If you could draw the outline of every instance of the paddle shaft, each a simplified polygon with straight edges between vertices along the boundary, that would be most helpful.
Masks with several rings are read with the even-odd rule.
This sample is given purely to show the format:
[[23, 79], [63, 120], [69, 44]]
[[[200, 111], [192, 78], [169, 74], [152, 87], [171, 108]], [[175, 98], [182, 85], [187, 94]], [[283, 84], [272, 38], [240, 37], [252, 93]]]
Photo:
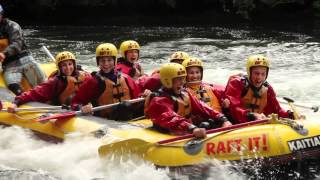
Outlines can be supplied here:
[[[62, 109], [62, 106], [51, 106], [47, 107], [38, 107], [22, 108], [17, 108], [16, 107], [15, 112], [26, 111], [30, 111], [45, 110], [57, 110]], [[1, 109], [1, 112], [7, 112], [7, 109]]]
[[[236, 124], [228, 127], [218, 128], [205, 131], [207, 132], [205, 133], [210, 134], [225, 131], [229, 130], [236, 129], [248, 126], [259, 124], [267, 123], [270, 121], [267, 119], [265, 120], [258, 120], [245, 123], [240, 124]], [[186, 135], [177, 137], [160, 141], [157, 142], [157, 144], [164, 144], [177, 141], [194, 137], [193, 134], [188, 134]]]
[[42, 49], [50, 59], [54, 62], [55, 62], [55, 58], [54, 57], [51, 53], [47, 48], [46, 46], [43, 46], [41, 47]]
[[[72, 111], [64, 113], [59, 114], [55, 114], [51, 116], [41, 118], [33, 121], [34, 122], [40, 122], [49, 120], [54, 119], [63, 119], [72, 117], [80, 115], [84, 115], [81, 110], [79, 111]], [[126, 100], [122, 102], [111, 104], [104, 105], [92, 108], [92, 112], [93, 112], [109, 108], [115, 106], [120, 105], [122, 103], [134, 103], [139, 102], [144, 100], [144, 98], [136, 98], [138, 99]]]
[[[136, 98], [138, 99], [126, 100], [125, 101], [111, 104], [104, 105], [92, 108], [92, 112], [94, 112], [109, 108], [115, 106], [119, 105], [123, 103], [134, 103], [139, 102], [144, 100], [144, 98]], [[81, 109], [80, 111], [76, 111], [75, 114], [75, 115], [79, 115], [82, 114]]]
[[[294, 106], [302, 108], [314, 110], [312, 111], [316, 112], [320, 109], [319, 108], [318, 106], [309, 106], [296, 103], [291, 102], [295, 105]], [[289, 103], [289, 102], [279, 99], [277, 99], [280, 103], [287, 104], [291, 107]]]
[[299, 115], [300, 117], [299, 113], [295, 107], [292, 102], [288, 102], [288, 104], [293, 112], [294, 119], [299, 119]]

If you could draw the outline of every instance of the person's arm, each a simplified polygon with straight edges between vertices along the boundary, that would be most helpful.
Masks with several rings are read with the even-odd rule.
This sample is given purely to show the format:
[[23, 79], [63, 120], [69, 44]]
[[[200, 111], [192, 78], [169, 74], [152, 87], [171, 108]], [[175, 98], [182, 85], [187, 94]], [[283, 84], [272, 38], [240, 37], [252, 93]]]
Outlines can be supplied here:
[[20, 105], [29, 102], [33, 101], [45, 103], [51, 100], [59, 94], [63, 88], [61, 84], [59, 84], [59, 80], [57, 78], [53, 78], [51, 79], [46, 81], [42, 83], [35, 87], [35, 88], [23, 93], [20, 95], [15, 97], [15, 99], [13, 103], [19, 106]]
[[219, 101], [220, 105], [222, 103], [225, 89], [225, 87], [221, 85], [217, 85], [213, 84], [211, 85], [213, 92]]
[[23, 32], [20, 26], [20, 25], [15, 22], [8, 20], [8, 24], [6, 29], [8, 33], [9, 46], [3, 51], [4, 55], [7, 57], [13, 56], [19, 53], [23, 50], [24, 42]]
[[192, 114], [197, 116], [201, 116], [203, 118], [201, 119], [209, 120], [207, 119], [212, 119], [216, 121], [221, 121], [223, 125], [224, 123], [231, 124], [225, 116], [221, 113], [215, 110], [214, 110], [210, 107], [204, 103], [200, 101], [194, 97], [188, 92], [191, 104], [192, 110]]
[[244, 91], [244, 86], [241, 81], [240, 79], [230, 79], [226, 87], [225, 94], [225, 98], [229, 100], [230, 102], [229, 112], [233, 119], [239, 123], [243, 123], [249, 121], [249, 119], [253, 119], [254, 118], [253, 114], [250, 114], [250, 111], [242, 107], [241, 102], [241, 96], [243, 89]]
[[148, 117], [152, 120], [154, 124], [158, 126], [168, 130], [171, 132], [179, 134], [180, 133], [192, 133], [193, 131], [196, 127], [187, 119], [181, 116], [174, 111], [174, 102], [170, 99], [167, 97], [154, 97], [150, 102], [145, 112]]
[[81, 107], [88, 104], [90, 102], [95, 99], [101, 94], [102, 90], [99, 89], [98, 81], [94, 78], [96, 77], [91, 77], [91, 78], [84, 82], [80, 87], [78, 91], [71, 101], [71, 108], [74, 110], [80, 110]]
[[289, 110], [287, 111], [281, 107], [276, 97], [276, 94], [272, 87], [269, 84], [267, 95], [268, 103], [264, 110], [264, 114], [267, 115], [271, 114], [273, 113], [278, 114], [279, 117], [288, 118], [294, 119], [293, 118], [293, 113]]
[[157, 74], [153, 74], [150, 76], [143, 76], [141, 77], [136, 81], [142, 92], [143, 91], [147, 89], [149, 89], [151, 91], [155, 91], [161, 88], [161, 84], [160, 77], [159, 73], [155, 73]]
[[122, 77], [123, 75], [130, 91], [130, 93], [131, 99], [135, 99], [139, 97], [141, 94], [142, 96], [142, 92], [141, 92], [139, 87], [136, 83], [130, 76], [123, 74]]

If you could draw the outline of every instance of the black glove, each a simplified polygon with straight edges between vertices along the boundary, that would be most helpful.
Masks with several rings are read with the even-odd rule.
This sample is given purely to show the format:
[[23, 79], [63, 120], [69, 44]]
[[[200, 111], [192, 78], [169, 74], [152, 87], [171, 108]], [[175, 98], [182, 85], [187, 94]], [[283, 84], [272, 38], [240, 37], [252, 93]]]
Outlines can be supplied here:
[[255, 117], [253, 112], [248, 112], [247, 115], [247, 117], [249, 121], [253, 121], [256, 120], [256, 117]]
[[211, 129], [211, 126], [209, 122], [205, 121], [203, 123], [202, 121], [199, 125], [199, 128], [205, 128], [206, 130]]
[[62, 104], [62, 109], [70, 110], [71, 108], [71, 107], [65, 104]]
[[218, 118], [218, 121], [222, 123], [222, 124], [227, 121], [229, 121], [227, 117], [226, 116], [222, 116]]
[[209, 120], [205, 121], [209, 123], [209, 129], [213, 129], [221, 127], [224, 122], [229, 120], [224, 116], [222, 116], [214, 120], [212, 119], [207, 119]]
[[193, 130], [198, 127], [192, 124], [189, 124], [188, 128], [188, 132], [191, 133], [193, 133]]

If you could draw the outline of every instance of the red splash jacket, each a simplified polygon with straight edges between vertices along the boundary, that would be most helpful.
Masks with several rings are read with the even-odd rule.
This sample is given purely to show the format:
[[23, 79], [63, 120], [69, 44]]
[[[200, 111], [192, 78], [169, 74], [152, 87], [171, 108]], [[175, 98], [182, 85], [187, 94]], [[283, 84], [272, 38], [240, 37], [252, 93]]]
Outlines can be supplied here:
[[162, 85], [161, 82], [160, 78], [160, 74], [158, 73], [154, 73], [149, 76], [143, 76], [141, 77], [136, 81], [142, 93], [144, 90], [149, 89], [151, 91], [156, 91], [160, 89]]
[[185, 91], [190, 100], [191, 108], [191, 112], [192, 122], [185, 117], [178, 114], [175, 105], [176, 102], [170, 97], [173, 94], [163, 89], [163, 95], [153, 97], [150, 101], [148, 106], [145, 107], [145, 115], [153, 121], [154, 125], [169, 131], [173, 133], [179, 134], [188, 132], [190, 127], [194, 121], [194, 119], [199, 120], [199, 118], [206, 120], [211, 118], [215, 120], [220, 118], [224, 116], [223, 114], [211, 109], [211, 108], [206, 105], [198, 100], [189, 93]]
[[119, 58], [118, 61], [118, 63], [116, 67], [117, 70], [121, 70], [122, 73], [126, 74], [131, 77], [131, 78], [136, 79], [143, 76], [146, 76], [146, 74], [144, 74], [141, 66], [138, 62], [134, 63], [131, 63], [121, 58]]
[[[229, 99], [230, 101], [229, 115], [233, 118], [236, 123], [242, 123], [250, 121], [248, 117], [248, 113], [251, 112], [250, 109], [244, 107], [242, 101], [242, 97], [245, 95], [243, 95], [247, 88], [251, 88], [246, 85], [244, 77], [240, 76], [235, 76], [231, 78], [230, 79], [226, 87], [225, 94], [225, 98]], [[267, 116], [270, 114], [275, 113], [279, 115], [279, 117], [283, 117], [287, 118], [289, 117], [289, 113], [282, 108], [276, 98], [276, 95], [271, 85], [268, 85], [267, 96], [267, 103], [263, 110], [263, 113]]]
[[[19, 96], [15, 97], [14, 103], [18, 105], [18, 106], [25, 103], [33, 101], [45, 103], [58, 104], [60, 104], [59, 99], [59, 97], [64, 90], [65, 90], [67, 86], [67, 82], [65, 78], [62, 76], [57, 76], [59, 75], [52, 77], [51, 78], [35, 87], [35, 88], [23, 93]], [[83, 72], [82, 74], [85, 76], [83, 83], [84, 83], [91, 78], [91, 74]], [[75, 76], [79, 76], [79, 72], [77, 72]]]

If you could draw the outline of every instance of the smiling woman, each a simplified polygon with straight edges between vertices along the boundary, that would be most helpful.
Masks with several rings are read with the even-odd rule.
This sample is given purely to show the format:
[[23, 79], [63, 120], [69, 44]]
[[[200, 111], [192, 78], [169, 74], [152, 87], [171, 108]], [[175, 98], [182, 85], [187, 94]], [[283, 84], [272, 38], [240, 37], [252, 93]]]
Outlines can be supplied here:
[[16, 107], [18, 106], [31, 101], [35, 101], [39, 102], [48, 103], [55, 105], [66, 105], [70, 104], [70, 100], [77, 92], [80, 85], [90, 77], [90, 74], [83, 71], [76, 70], [76, 61], [75, 57], [70, 51], [65, 51], [57, 54], [55, 64], [56, 62], [57, 71], [53, 72], [50, 76], [48, 80], [23, 94], [16, 96], [12, 104], [8, 108], [8, 112], [15, 112]]

